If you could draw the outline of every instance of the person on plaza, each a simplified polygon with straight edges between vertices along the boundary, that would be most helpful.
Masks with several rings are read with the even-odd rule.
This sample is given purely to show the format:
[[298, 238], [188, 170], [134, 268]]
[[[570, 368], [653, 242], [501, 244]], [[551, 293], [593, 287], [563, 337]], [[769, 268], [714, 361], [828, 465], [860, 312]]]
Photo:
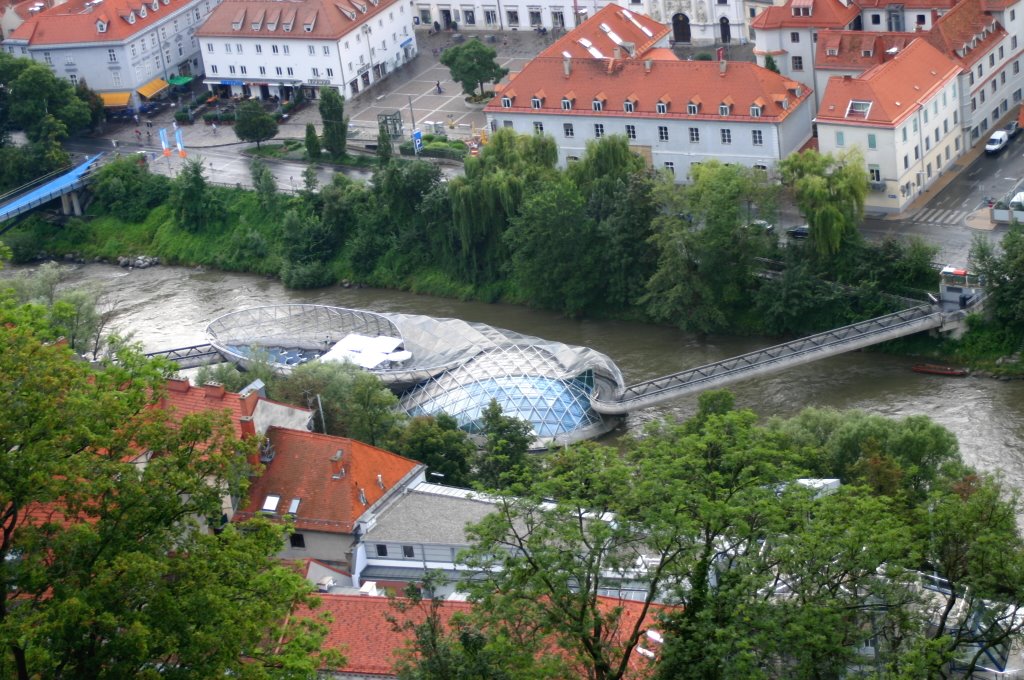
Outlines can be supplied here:
[[217, 126], [216, 122], [211, 123], [213, 135], [216, 136], [217, 134]]
[[442, 94], [443, 90], [441, 86], [440, 81], [437, 81], [435, 87], [436, 85], [436, 90], [438, 94]]
[[137, 125], [140, 123], [140, 119], [138, 114], [137, 113], [133, 116], [135, 124]]
[[141, 142], [141, 132], [137, 127], [134, 132], [136, 136], [138, 141]]

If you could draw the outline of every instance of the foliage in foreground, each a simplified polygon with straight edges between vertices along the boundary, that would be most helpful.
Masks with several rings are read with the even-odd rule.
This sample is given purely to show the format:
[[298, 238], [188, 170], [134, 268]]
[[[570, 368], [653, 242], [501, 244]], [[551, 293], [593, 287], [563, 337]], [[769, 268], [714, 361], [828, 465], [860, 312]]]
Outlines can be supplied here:
[[[945, 678], [954, 659], [970, 672], [981, 662], [980, 645], [997, 645], [1024, 637], [1024, 545], [1016, 524], [1017, 502], [999, 483], [962, 465], [953, 435], [922, 416], [897, 421], [856, 412], [809, 410], [794, 418], [758, 425], [756, 414], [735, 409], [728, 393], [704, 394], [696, 417], [683, 424], [658, 423], [620, 449], [589, 443], [549, 453], [539, 475], [499, 496], [497, 511], [469, 529], [473, 547], [459, 558], [476, 570], [476, 578], [462, 583], [477, 607], [447, 624], [427, 598], [439, 584], [428, 579], [423, 596], [398, 604], [395, 622], [415, 632], [402, 677], [432, 680], [446, 677], [484, 677], [495, 657], [516, 650], [502, 669], [505, 678], [787, 678], [842, 677]], [[794, 480], [811, 476], [839, 478], [841, 489], [825, 494]], [[665, 640], [655, 644], [643, 633], [653, 627]], [[874, 656], [862, 657], [857, 649], [872, 644]], [[617, 589], [632, 593], [628, 601], [613, 597]]]
[[[317, 606], [306, 580], [274, 560], [288, 528], [261, 521], [221, 527], [223, 495], [244, 495], [250, 470], [246, 460], [255, 443], [237, 441], [226, 415], [187, 416], [175, 424], [157, 407], [170, 365], [146, 361], [135, 347], [117, 346], [118, 364], [106, 362], [99, 371], [75, 359], [67, 346], [49, 341], [54, 334], [41, 307], [0, 304], [0, 449], [6, 453], [0, 481], [0, 575], [5, 588], [0, 613], [0, 676], [27, 680], [33, 677], [219, 677], [262, 678], [311, 675], [318, 667], [338, 665], [337, 655], [319, 653], [326, 626], [316, 617], [305, 623], [288, 617], [296, 606]], [[147, 451], [144, 466], [132, 462]]]

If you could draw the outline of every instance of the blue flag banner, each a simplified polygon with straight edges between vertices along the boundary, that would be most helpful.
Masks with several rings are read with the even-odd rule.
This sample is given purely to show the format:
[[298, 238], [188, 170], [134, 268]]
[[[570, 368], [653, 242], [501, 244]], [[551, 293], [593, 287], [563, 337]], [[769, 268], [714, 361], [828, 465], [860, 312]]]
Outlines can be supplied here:
[[159, 136], [163, 151], [163, 156], [171, 156], [171, 151], [169, 145], [166, 128], [159, 128]]
[[179, 156], [183, 158], [186, 157], [185, 147], [184, 147], [182, 135], [182, 131], [180, 128], [175, 131], [175, 140]]

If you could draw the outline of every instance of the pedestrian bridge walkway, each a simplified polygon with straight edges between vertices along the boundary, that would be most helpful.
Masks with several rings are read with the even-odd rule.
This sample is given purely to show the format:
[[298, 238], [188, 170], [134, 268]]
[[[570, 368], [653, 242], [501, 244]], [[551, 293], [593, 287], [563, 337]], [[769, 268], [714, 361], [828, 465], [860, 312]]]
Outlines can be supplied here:
[[[56, 175], [47, 175], [8, 193], [0, 196], [0, 225], [53, 200], [76, 192], [86, 185], [89, 180], [89, 174], [103, 155], [102, 153], [91, 157], [81, 164], [62, 174]], [[75, 214], [82, 214], [75, 195]], [[0, 228], [1, 234], [12, 225]]]
[[932, 329], [957, 327], [966, 315], [965, 310], [944, 311], [940, 305], [926, 304], [821, 333], [696, 368], [626, 386], [618, 394], [592, 394], [591, 407], [601, 414], [626, 414], [668, 400], [711, 389], [720, 388], [735, 382], [788, 369], [792, 367]]

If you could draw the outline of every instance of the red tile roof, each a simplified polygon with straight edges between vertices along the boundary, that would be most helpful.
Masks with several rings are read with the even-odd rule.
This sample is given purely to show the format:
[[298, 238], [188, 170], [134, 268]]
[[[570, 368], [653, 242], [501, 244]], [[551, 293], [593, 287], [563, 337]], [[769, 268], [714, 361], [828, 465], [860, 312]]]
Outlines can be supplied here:
[[[296, 528], [331, 533], [350, 533], [359, 517], [412, 472], [422, 468], [421, 463], [351, 439], [273, 427], [266, 433], [275, 453], [264, 474], [255, 480], [249, 491], [249, 504], [233, 517], [239, 521], [260, 514], [269, 495], [279, 496], [275, 512], [269, 516], [293, 515]], [[294, 498], [299, 500], [297, 511], [289, 512]]]
[[170, 379], [167, 383], [167, 393], [156, 405], [167, 410], [178, 418], [188, 415], [213, 411], [228, 411], [233, 425], [236, 437], [241, 438], [254, 433], [245, 430], [242, 421], [242, 417], [251, 416], [260, 397], [255, 391], [243, 398], [237, 393], [227, 392], [223, 386], [216, 385], [192, 386], [187, 379]]
[[[110, 42], [119, 42], [146, 31], [170, 14], [186, 7], [192, 0], [159, 0], [158, 9], [154, 11], [152, 1], [144, 3], [140, 0], [103, 0], [97, 4], [88, 0], [70, 0], [64, 4], [58, 5], [33, 16], [15, 30], [8, 38], [15, 40], [27, 40], [30, 45], [59, 45], [71, 43]], [[97, 22], [101, 20], [107, 24], [106, 32], [99, 32]], [[129, 23], [128, 18], [134, 12], [134, 23]], [[140, 15], [144, 5], [146, 10], [146, 18]]]
[[196, 32], [198, 36], [270, 37], [282, 40], [337, 39], [398, 4], [399, 0], [295, 0], [285, 3], [274, 0], [226, 0], [213, 10], [210, 16]]
[[[956, 5], [959, 0], [902, 0], [899, 4], [903, 5], [905, 9], [929, 11], [933, 9], [943, 10], [947, 10]], [[857, 0], [856, 4], [862, 9], [887, 9], [889, 5], [893, 4], [893, 0]]]
[[[926, 36], [930, 43], [943, 53], [968, 68], [985, 55], [1006, 36], [1006, 32], [993, 17], [985, 12], [982, 0], [961, 0], [954, 8], [938, 19]], [[977, 37], [978, 41], [972, 48], [972, 43]], [[960, 49], [962, 56], [956, 53]]]
[[[752, 29], [759, 30], [785, 28], [827, 28], [846, 29], [860, 15], [860, 10], [854, 5], [846, 6], [838, 0], [788, 0], [785, 5], [768, 7], [749, 23]], [[793, 16], [793, 5], [800, 6], [811, 6], [810, 16]]]
[[[527, 64], [514, 80], [499, 89], [498, 95], [484, 110], [491, 113], [533, 111], [531, 99], [541, 94], [541, 111], [553, 115], [671, 118], [730, 120], [751, 120], [750, 106], [760, 99], [762, 121], [780, 122], [810, 95], [810, 89], [750, 62], [713, 62], [666, 60], [653, 60], [648, 65], [642, 60], [629, 59], [617, 62], [610, 71], [608, 60], [588, 59], [569, 59], [570, 76], [565, 75], [566, 64], [561, 58], [538, 57]], [[719, 116], [719, 104], [732, 99], [730, 116]], [[700, 102], [699, 115], [686, 115], [689, 102]], [[635, 96], [634, 112], [626, 114], [623, 103]], [[597, 98], [605, 99], [601, 112], [592, 111], [592, 102]], [[571, 110], [562, 110], [563, 96], [575, 101]], [[659, 101], [669, 104], [667, 115], [656, 113]], [[512, 108], [501, 107], [502, 97], [512, 97]]]
[[[618, 46], [621, 58], [656, 58], [649, 54], [655, 44], [671, 32], [671, 28], [644, 15], [611, 4], [604, 7], [587, 20], [569, 32], [538, 55], [540, 57], [570, 57], [579, 59], [612, 58]], [[667, 52], [674, 60], [675, 56], [671, 50], [658, 49], [658, 53]]]
[[[916, 110], [920, 102], [926, 102], [940, 89], [960, 73], [960, 66], [942, 54], [923, 38], [918, 38], [888, 62], [872, 68], [858, 77], [833, 77], [829, 80], [818, 111], [817, 121], [825, 123], [845, 123], [861, 126], [893, 127], [899, 124]], [[848, 108], [852, 100], [870, 102], [871, 106], [866, 116], [847, 117]]]
[[[329, 613], [332, 619], [323, 646], [330, 649], [337, 649], [345, 655], [347, 663], [341, 672], [351, 674], [362, 674], [372, 676], [392, 676], [397, 653], [404, 648], [411, 635], [408, 631], [396, 632], [384, 616], [393, 615], [404, 621], [403, 616], [396, 613], [387, 598], [378, 596], [363, 596], [319, 594], [320, 606], [313, 612], [314, 616], [324, 612]], [[619, 627], [621, 631], [631, 630], [641, 612], [641, 603], [602, 597], [601, 604], [609, 607], [623, 606]], [[443, 601], [439, 611], [442, 622], [447, 626], [453, 614], [471, 612], [473, 605], [467, 602]], [[645, 678], [653, 674], [653, 668], [644, 657], [633, 651], [628, 678]], [[422, 620], [424, 613], [416, 608], [407, 615], [412, 620]], [[647, 621], [654, 622], [654, 612], [661, 608], [653, 606], [647, 616]], [[298, 612], [298, 616], [310, 616], [309, 611]], [[647, 641], [641, 637], [641, 644]]]
[[[816, 46], [815, 69], [865, 70], [885, 61], [899, 51], [907, 47], [911, 41], [922, 35], [921, 33], [901, 32], [875, 32], [826, 30], [819, 33], [818, 41]], [[896, 52], [886, 52], [894, 48]]]

